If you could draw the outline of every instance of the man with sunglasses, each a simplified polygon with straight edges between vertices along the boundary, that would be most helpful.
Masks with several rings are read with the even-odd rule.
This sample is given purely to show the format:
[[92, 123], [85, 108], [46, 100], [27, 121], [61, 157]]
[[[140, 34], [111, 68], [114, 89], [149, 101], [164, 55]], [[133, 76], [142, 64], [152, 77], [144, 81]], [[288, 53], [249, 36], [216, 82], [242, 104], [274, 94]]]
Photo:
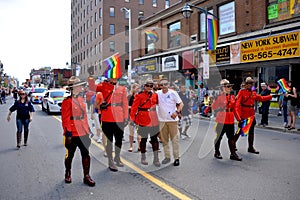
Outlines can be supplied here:
[[141, 157], [141, 163], [144, 165], [148, 165], [148, 162], [146, 160], [146, 145], [148, 136], [150, 133], [151, 142], [154, 155], [153, 163], [156, 167], [160, 167], [159, 157], [158, 156], [159, 144], [158, 140], [159, 126], [158, 119], [156, 111], [156, 106], [158, 102], [158, 95], [153, 92], [153, 80], [149, 78], [146, 81], [144, 85], [144, 90], [135, 96], [131, 109], [130, 116], [131, 121], [138, 125], [137, 132], [142, 138], [140, 143]]
[[161, 89], [157, 92], [158, 96], [158, 108], [157, 112], [159, 121], [160, 134], [162, 139], [165, 157], [161, 164], [166, 164], [171, 161], [170, 157], [170, 153], [169, 140], [171, 139], [173, 150], [174, 162], [174, 166], [179, 166], [179, 148], [178, 125], [178, 119], [179, 121], [178, 115], [181, 111], [184, 105], [181, 99], [176, 91], [169, 89], [169, 83], [167, 79], [161, 79], [160, 83]]
[[228, 139], [228, 143], [231, 155], [230, 154], [230, 159], [232, 160], [241, 161], [242, 159], [237, 155], [235, 151], [234, 132], [234, 117], [238, 120], [236, 121], [241, 121], [241, 119], [239, 115], [234, 108], [235, 106], [235, 97], [231, 93], [232, 88], [232, 84], [226, 79], [222, 79], [220, 82], [221, 94], [216, 98], [212, 104], [212, 109], [217, 113], [216, 118], [216, 127], [215, 125], [216, 136], [214, 144], [215, 144], [215, 152], [214, 157], [218, 159], [222, 159], [222, 157], [219, 148], [220, 150], [220, 145], [223, 135], [226, 133]]
[[[108, 165], [110, 170], [114, 172], [118, 171], [118, 168], [114, 165], [114, 161], [118, 167], [122, 167], [125, 165], [121, 162], [120, 155], [122, 145], [122, 141], [124, 134], [124, 128], [128, 120], [128, 106], [127, 91], [125, 87], [121, 85], [117, 84], [118, 78], [109, 78], [107, 82], [104, 82], [98, 85], [97, 86], [96, 92], [102, 92], [103, 96], [103, 100], [102, 106], [100, 106], [101, 111], [101, 115], [102, 129], [107, 139], [106, 150], [107, 155], [108, 159]], [[113, 137], [115, 140], [115, 156], [112, 160], [112, 147]]]
[[[259, 152], [255, 150], [254, 145], [253, 147], [254, 141], [254, 129], [256, 122], [254, 105], [255, 107], [255, 101], [263, 102], [264, 101], [268, 101], [272, 99], [272, 95], [262, 96], [253, 91], [252, 88], [255, 82], [251, 77], [247, 77], [245, 81], [245, 88], [242, 90], [240, 90], [237, 96], [236, 105], [236, 110], [239, 114], [242, 119], [246, 119], [252, 117], [250, 116], [254, 116], [254, 119], [251, 125], [248, 135], [248, 152], [250, 153], [259, 154]], [[237, 141], [241, 132], [235, 134], [234, 138], [235, 142]]]

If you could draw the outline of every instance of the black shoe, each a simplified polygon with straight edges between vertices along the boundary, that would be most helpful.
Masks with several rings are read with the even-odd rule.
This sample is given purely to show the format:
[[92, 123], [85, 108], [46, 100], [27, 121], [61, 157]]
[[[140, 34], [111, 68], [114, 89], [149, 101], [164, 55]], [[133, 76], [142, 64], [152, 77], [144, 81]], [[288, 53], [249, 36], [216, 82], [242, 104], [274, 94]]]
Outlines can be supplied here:
[[220, 153], [216, 153], [215, 152], [214, 157], [218, 159], [223, 159], [223, 158]]
[[258, 154], [260, 153], [253, 148], [248, 148], [248, 152], [251, 153]]
[[241, 159], [237, 154], [232, 154], [234, 155], [230, 155], [230, 159], [233, 160], [238, 161], [242, 161], [242, 157]]
[[282, 113], [278, 113], [277, 116], [282, 116]]
[[179, 159], [176, 159], [173, 164], [175, 166], [179, 166], [180, 164]]
[[170, 158], [165, 158], [162, 162], [162, 164], [166, 164], [170, 162], [171, 161]]

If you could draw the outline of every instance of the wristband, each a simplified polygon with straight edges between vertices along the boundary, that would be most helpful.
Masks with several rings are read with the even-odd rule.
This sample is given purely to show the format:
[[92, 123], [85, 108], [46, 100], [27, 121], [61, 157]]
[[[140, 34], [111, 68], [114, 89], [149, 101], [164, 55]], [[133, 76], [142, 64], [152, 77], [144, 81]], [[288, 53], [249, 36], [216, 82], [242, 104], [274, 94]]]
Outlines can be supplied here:
[[176, 110], [176, 113], [179, 114], [180, 114], [180, 112]]

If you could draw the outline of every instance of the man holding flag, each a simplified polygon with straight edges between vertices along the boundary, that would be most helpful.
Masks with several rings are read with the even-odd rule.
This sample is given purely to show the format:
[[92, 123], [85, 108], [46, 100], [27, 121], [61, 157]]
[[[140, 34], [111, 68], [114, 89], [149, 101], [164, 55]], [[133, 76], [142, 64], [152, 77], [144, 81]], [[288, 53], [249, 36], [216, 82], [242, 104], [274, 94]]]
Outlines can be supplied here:
[[[102, 92], [103, 96], [103, 102], [100, 107], [101, 111], [101, 115], [102, 129], [107, 139], [106, 149], [108, 160], [109, 169], [114, 172], [118, 170], [114, 163], [114, 161], [119, 168], [124, 166], [120, 158], [120, 154], [121, 150], [125, 124], [128, 120], [128, 109], [127, 92], [125, 87], [117, 84], [117, 79], [121, 78], [120, 57], [118, 53], [104, 60], [105, 64], [107, 65], [107, 69], [105, 72], [105, 77], [108, 78], [108, 82], [104, 82], [98, 85], [97, 84], [96, 92]], [[112, 142], [114, 137], [115, 139], [115, 156], [112, 160]]]
[[[242, 119], [246, 122], [245, 126], [247, 125], [249, 126], [249, 130], [247, 130], [248, 134], [248, 152], [250, 153], [259, 154], [259, 152], [255, 150], [253, 146], [254, 142], [254, 127], [256, 123], [255, 116], [255, 111], [254, 107], [255, 101], [264, 102], [262, 101], [267, 101], [272, 99], [272, 95], [262, 96], [258, 94], [254, 91], [252, 91], [252, 87], [255, 82], [251, 77], [247, 77], [245, 81], [245, 89], [239, 91], [237, 97], [235, 110], [236, 109]], [[242, 129], [238, 129], [240, 130], [234, 135], [235, 142], [239, 139], [239, 135], [243, 134]]]

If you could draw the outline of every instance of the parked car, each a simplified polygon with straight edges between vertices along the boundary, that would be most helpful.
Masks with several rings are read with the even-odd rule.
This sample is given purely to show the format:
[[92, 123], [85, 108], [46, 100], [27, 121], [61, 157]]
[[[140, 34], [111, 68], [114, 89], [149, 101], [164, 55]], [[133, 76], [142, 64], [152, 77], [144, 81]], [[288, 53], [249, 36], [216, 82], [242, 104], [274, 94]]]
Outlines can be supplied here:
[[70, 92], [68, 90], [60, 89], [54, 89], [46, 92], [43, 98], [42, 103], [42, 110], [50, 114], [54, 112], [60, 113], [61, 111], [61, 105], [63, 100], [70, 95]]
[[45, 88], [34, 88], [34, 91], [31, 93], [30, 98], [31, 102], [34, 103], [40, 103], [38, 104], [42, 103], [43, 98], [45, 94], [45, 92], [49, 91]]

